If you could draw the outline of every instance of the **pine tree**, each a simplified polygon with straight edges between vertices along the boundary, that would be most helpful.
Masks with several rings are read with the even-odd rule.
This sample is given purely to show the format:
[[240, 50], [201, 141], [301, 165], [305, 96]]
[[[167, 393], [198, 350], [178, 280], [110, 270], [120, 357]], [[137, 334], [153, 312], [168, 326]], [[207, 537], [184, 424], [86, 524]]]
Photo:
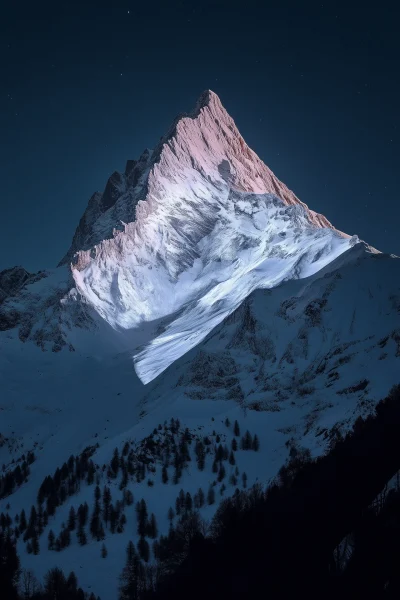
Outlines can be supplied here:
[[197, 492], [198, 498], [199, 508], [201, 508], [204, 506], [205, 500], [205, 496], [203, 491], [202, 488], [199, 488], [198, 493]]
[[108, 553], [107, 550], [107, 549], [104, 543], [103, 542], [101, 549], [101, 556], [102, 558], [106, 558]]
[[234, 434], [237, 438], [240, 434], [240, 428], [237, 420], [235, 420], [234, 427]]
[[213, 462], [212, 469], [213, 474], [218, 472], [218, 463], [216, 457]]
[[48, 536], [48, 548], [49, 550], [53, 550], [54, 549], [54, 545], [55, 537], [54, 532], [51, 530], [50, 529]]
[[123, 499], [126, 505], [129, 506], [133, 504], [134, 500], [134, 498], [132, 492], [129, 490], [125, 489], [123, 495]]
[[218, 474], [218, 481], [221, 482], [224, 478], [226, 473], [225, 468], [223, 464], [224, 463], [221, 463], [220, 468]]
[[232, 450], [229, 456], [229, 462], [231, 465], [235, 465], [236, 461], [235, 462], [235, 457], [233, 453], [233, 452]]
[[81, 524], [79, 524], [77, 531], [77, 535], [78, 541], [81, 546], [86, 545], [87, 542], [87, 538], [85, 530], [83, 525]]
[[115, 448], [114, 451], [112, 459], [110, 464], [114, 477], [116, 477], [118, 473], [120, 463], [119, 456], [118, 448]]
[[232, 441], [231, 446], [233, 452], [237, 451], [237, 442], [235, 438], [233, 438]]
[[143, 537], [146, 536], [148, 515], [146, 502], [143, 498], [137, 505], [136, 509], [137, 511], [138, 526], [137, 531], [139, 536]]
[[77, 512], [78, 520], [79, 525], [83, 527], [86, 525], [88, 517], [89, 509], [88, 505], [85, 501], [85, 503], [80, 505]]
[[93, 538], [98, 538], [100, 527], [101, 522], [100, 521], [100, 508], [98, 502], [96, 501], [90, 523], [90, 531]]
[[179, 497], [177, 497], [175, 503], [175, 507], [176, 515], [178, 515], [179, 516], [181, 512], [181, 506], [180, 502]]
[[149, 561], [150, 553], [150, 549], [149, 545], [147, 541], [144, 537], [140, 537], [139, 541], [137, 546], [139, 555], [146, 563]]
[[224, 452], [223, 448], [221, 444], [218, 445], [216, 453], [215, 458], [216, 461], [220, 462], [222, 461], [224, 456]]
[[175, 516], [175, 513], [172, 507], [170, 507], [168, 511], [168, 520], [169, 520], [171, 524]]
[[149, 537], [153, 539], [157, 538], [158, 534], [158, 532], [155, 514], [153, 512], [148, 523], [147, 533]]
[[162, 481], [164, 484], [168, 483], [168, 472], [166, 466], [164, 465], [162, 469]]
[[27, 524], [25, 512], [23, 508], [20, 515], [20, 519], [19, 528], [22, 534], [23, 531], [24, 532], [27, 526]]
[[215, 492], [213, 487], [211, 485], [208, 491], [207, 497], [207, 501], [210, 506], [211, 505], [215, 503]]
[[105, 539], [105, 532], [103, 526], [103, 525], [100, 521], [100, 524], [97, 535], [97, 541], [99, 541]]
[[95, 501], [96, 503], [100, 501], [101, 495], [101, 491], [99, 485], [96, 485], [95, 489], [94, 494]]
[[243, 487], [246, 488], [247, 486], [247, 475], [244, 471], [242, 475], [242, 479]]
[[253, 440], [252, 448], [254, 451], [258, 451], [260, 447], [260, 444], [258, 436], [255, 433]]
[[69, 531], [73, 531], [75, 529], [76, 523], [76, 515], [75, 510], [73, 506], [72, 505], [69, 512], [68, 523], [68, 527]]
[[187, 492], [185, 498], [185, 509], [188, 513], [189, 512], [192, 510], [193, 503], [192, 498], [189, 492]]
[[129, 542], [127, 550], [127, 555], [126, 564], [121, 575], [120, 600], [137, 600], [142, 592], [145, 574], [132, 542]]
[[237, 479], [235, 475], [233, 474], [232, 474], [229, 479], [230, 486], [231, 485], [236, 486], [237, 484]]
[[226, 418], [225, 423], [226, 427], [229, 427], [230, 426], [230, 422], [228, 418]]
[[72, 570], [68, 576], [66, 584], [67, 586], [68, 593], [72, 594], [76, 594], [78, 589], [78, 583], [77, 578], [74, 572]]
[[34, 555], [38, 555], [40, 552], [39, 540], [36, 531], [32, 537], [32, 551]]
[[201, 441], [197, 441], [196, 444], [195, 448], [197, 464], [199, 470], [203, 472], [205, 465], [205, 450], [204, 443]]
[[33, 537], [36, 528], [37, 520], [37, 512], [35, 508], [36, 507], [32, 505], [30, 515], [28, 526], [29, 537]]
[[246, 450], [251, 450], [253, 445], [253, 440], [251, 435], [249, 431], [247, 430], [244, 436], [242, 437], [241, 442], [241, 449]]
[[106, 527], [110, 518], [111, 493], [110, 488], [106, 486], [105, 485], [103, 492], [103, 517], [106, 525]]

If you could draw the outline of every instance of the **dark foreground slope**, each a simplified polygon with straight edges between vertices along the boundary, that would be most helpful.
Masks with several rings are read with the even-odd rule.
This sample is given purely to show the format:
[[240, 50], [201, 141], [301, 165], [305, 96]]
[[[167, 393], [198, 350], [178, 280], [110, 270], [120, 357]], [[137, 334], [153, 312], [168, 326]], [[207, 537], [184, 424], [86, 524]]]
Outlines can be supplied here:
[[[310, 461], [306, 453], [293, 452], [291, 462], [282, 469], [277, 483], [264, 492], [254, 489], [248, 494], [240, 493], [222, 504], [211, 526], [211, 536], [205, 538], [199, 533], [192, 539], [187, 557], [174, 572], [159, 582], [157, 591], [149, 596], [153, 598], [231, 598], [270, 598], [299, 596], [327, 598], [342, 597], [399, 597], [400, 536], [400, 491], [395, 489], [390, 493], [378, 512], [369, 508], [374, 499], [400, 467], [400, 387], [396, 386], [384, 401], [378, 404], [375, 415], [356, 422], [352, 432], [336, 442], [329, 455]], [[347, 565], [340, 571], [334, 560], [334, 552], [343, 538], [351, 531], [355, 532], [354, 551]]]

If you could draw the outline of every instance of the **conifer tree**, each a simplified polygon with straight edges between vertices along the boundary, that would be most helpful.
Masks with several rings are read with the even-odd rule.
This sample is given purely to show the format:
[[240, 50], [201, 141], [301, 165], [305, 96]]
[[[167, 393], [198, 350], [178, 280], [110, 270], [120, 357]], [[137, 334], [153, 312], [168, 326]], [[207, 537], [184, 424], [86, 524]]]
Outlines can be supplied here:
[[100, 508], [98, 502], [96, 501], [90, 523], [90, 531], [93, 538], [97, 538], [99, 534], [101, 521], [100, 523]]
[[30, 515], [28, 526], [29, 537], [33, 537], [35, 530], [37, 522], [37, 512], [35, 508], [36, 507], [32, 505]]
[[210, 506], [211, 505], [215, 503], [215, 492], [213, 487], [211, 485], [208, 491], [207, 497], [207, 501]]
[[101, 497], [101, 491], [99, 485], [96, 485], [94, 493], [95, 502], [99, 502]]
[[152, 513], [149, 520], [148, 524], [147, 533], [149, 537], [153, 539], [157, 538], [158, 534], [158, 530], [156, 520], [154, 513]]
[[221, 444], [218, 445], [215, 458], [216, 461], [220, 462], [222, 461], [224, 456], [224, 452], [223, 448]]
[[147, 525], [148, 515], [146, 502], [143, 498], [138, 504], [136, 509], [137, 511], [138, 526], [137, 531], [139, 536], [144, 537], [147, 531]]
[[218, 481], [221, 482], [224, 478], [226, 473], [225, 468], [223, 464], [221, 462], [218, 474]]
[[125, 502], [127, 506], [133, 505], [134, 499], [132, 492], [129, 490], [125, 489], [123, 495], [124, 502]]
[[205, 450], [204, 443], [201, 441], [197, 441], [196, 444], [195, 448], [197, 464], [199, 470], [203, 472], [205, 465]]
[[27, 526], [27, 524], [25, 512], [23, 508], [20, 515], [20, 519], [19, 528], [22, 534], [23, 531], [24, 532]]
[[106, 558], [108, 553], [107, 550], [107, 549], [104, 543], [103, 542], [101, 549], [101, 556], [102, 558]]
[[162, 469], [162, 481], [164, 484], [168, 483], [168, 472], [166, 466], [164, 465]]
[[233, 453], [233, 451], [231, 451], [229, 457], [229, 462], [231, 465], [235, 465], [236, 461], [235, 462], [235, 457]]
[[188, 513], [189, 512], [192, 510], [193, 503], [192, 498], [189, 492], [187, 492], [185, 498], [185, 509]]
[[127, 549], [127, 555], [126, 564], [121, 575], [120, 600], [138, 600], [143, 590], [144, 576], [145, 578], [144, 570], [136, 553], [132, 542], [129, 542]]
[[235, 438], [233, 438], [232, 441], [231, 446], [233, 452], [237, 451], [237, 442]]
[[198, 493], [199, 504], [199, 508], [201, 508], [204, 506], [205, 500], [205, 496], [203, 491], [202, 488], [199, 488]]
[[238, 485], [237, 484], [237, 479], [235, 475], [233, 474], [232, 474], [229, 479], [229, 483], [234, 486]]
[[118, 448], [115, 448], [114, 451], [112, 459], [110, 464], [114, 477], [116, 477], [118, 473], [120, 462]]
[[249, 431], [247, 430], [244, 436], [242, 437], [241, 442], [241, 449], [246, 450], [251, 450], [253, 445], [253, 440], [251, 435]]
[[247, 475], [244, 471], [242, 475], [242, 479], [243, 487], [246, 488], [247, 486]]
[[72, 505], [69, 512], [68, 521], [68, 527], [69, 531], [73, 531], [75, 529], [76, 523], [76, 515], [75, 510], [73, 506]]
[[80, 523], [78, 526], [77, 533], [77, 537], [78, 541], [81, 546], [86, 545], [87, 541], [87, 538], [85, 530], [83, 525]]
[[234, 434], [237, 438], [240, 434], [240, 428], [237, 420], [235, 420], [234, 427]]
[[48, 548], [49, 550], [53, 550], [54, 548], [55, 536], [53, 531], [51, 530], [50, 529], [48, 536]]
[[140, 537], [138, 544], [138, 551], [139, 555], [146, 563], [149, 561], [150, 553], [150, 549], [149, 545], [147, 541], [144, 537]]
[[108, 523], [110, 518], [111, 492], [109, 487], [105, 486], [103, 492], [103, 517], [106, 525], [106, 527]]
[[36, 532], [35, 531], [32, 537], [32, 551], [34, 555], [38, 555], [40, 551], [39, 541], [38, 536]]
[[175, 503], [175, 507], [176, 515], [178, 515], [179, 516], [181, 512], [181, 505], [179, 497], [177, 497]]
[[254, 451], [258, 451], [260, 447], [260, 444], [258, 436], [255, 434], [253, 439], [252, 448]]
[[77, 578], [74, 572], [72, 570], [68, 576], [68, 577], [66, 582], [68, 593], [73, 594], [77, 593], [78, 587], [78, 583]]

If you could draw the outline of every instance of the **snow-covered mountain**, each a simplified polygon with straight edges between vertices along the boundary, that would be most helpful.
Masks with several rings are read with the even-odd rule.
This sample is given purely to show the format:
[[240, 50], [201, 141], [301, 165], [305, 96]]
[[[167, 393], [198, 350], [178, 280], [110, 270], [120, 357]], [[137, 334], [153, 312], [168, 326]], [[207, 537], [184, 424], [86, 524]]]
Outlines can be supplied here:
[[[167, 511], [181, 487], [193, 494], [201, 486], [206, 491], [217, 477], [211, 470], [212, 456], [207, 456], [204, 472], [186, 465], [178, 485], [172, 484], [172, 463], [167, 484], [162, 483], [162, 461], [145, 437], [152, 436], [161, 448], [169, 419], [177, 417], [195, 438], [208, 436], [214, 449], [220, 439], [229, 446], [234, 436], [225, 419], [260, 437], [260, 452], [236, 451], [236, 467], [248, 476], [248, 484], [272, 478], [287, 457], [291, 443], [309, 447], [314, 454], [324, 451], [335, 430], [349, 427], [358, 415], [368, 413], [398, 379], [400, 359], [400, 260], [336, 230], [325, 218], [311, 210], [286, 188], [246, 144], [216, 94], [206, 91], [191, 114], [178, 117], [154, 150], [146, 150], [138, 161], [128, 161], [124, 173], [113, 173], [103, 193], [94, 193], [72, 239], [72, 244], [58, 267], [31, 274], [19, 267], [0, 272], [0, 461], [10, 473], [30, 449], [36, 453], [28, 477], [7, 496], [0, 498], [0, 510], [12, 516], [36, 503], [39, 485], [72, 455], [77, 456], [90, 446], [99, 484], [111, 486], [113, 502], [121, 496], [121, 477], [112, 478], [102, 464], [108, 465], [115, 449], [129, 443], [136, 456], [145, 449], [151, 465], [146, 476], [154, 485], [130, 478], [127, 485], [137, 500], [145, 497], [150, 511], [156, 514], [161, 534], [168, 529]], [[101, 595], [102, 600], [114, 600], [128, 540], [137, 541], [134, 507], [124, 506], [128, 525], [117, 535], [105, 530], [108, 559], [100, 558], [101, 542], [92, 539], [82, 548], [75, 539], [59, 553], [46, 549], [49, 529], [59, 532], [71, 506], [92, 502], [93, 485], [84, 483], [63, 500], [40, 536], [40, 555], [28, 554], [21, 536], [18, 543], [23, 566], [29, 566], [40, 576], [54, 564], [77, 573], [80, 585]], [[201, 508], [202, 515], [210, 519], [216, 504]], [[233, 493], [235, 485], [226, 483], [225, 495]], [[224, 483], [216, 484], [217, 500]]]
[[[127, 342], [132, 352], [156, 336], [162, 323], [164, 333], [136, 358], [136, 369], [143, 382], [147, 383], [180, 356], [202, 340], [213, 327], [229, 314], [257, 287], [271, 288], [286, 280], [306, 277], [316, 272], [358, 241], [338, 231], [322, 216], [309, 209], [280, 181], [245, 143], [234, 123], [215, 94], [208, 90], [201, 96], [193, 113], [177, 119], [153, 152], [146, 150], [138, 161], [128, 161], [125, 172], [112, 174], [103, 193], [93, 195], [75, 233], [71, 247], [60, 264], [64, 265], [65, 275], [49, 274], [45, 305], [42, 306], [43, 292], [30, 287], [24, 292], [29, 308], [24, 311], [20, 302], [12, 300], [2, 311], [2, 318], [21, 325], [23, 339], [32, 338], [44, 348], [49, 342], [55, 350], [71, 344], [67, 328], [82, 324], [81, 306], [121, 333], [121, 344], [125, 348]], [[46, 323], [38, 323], [35, 316], [46, 312]]]

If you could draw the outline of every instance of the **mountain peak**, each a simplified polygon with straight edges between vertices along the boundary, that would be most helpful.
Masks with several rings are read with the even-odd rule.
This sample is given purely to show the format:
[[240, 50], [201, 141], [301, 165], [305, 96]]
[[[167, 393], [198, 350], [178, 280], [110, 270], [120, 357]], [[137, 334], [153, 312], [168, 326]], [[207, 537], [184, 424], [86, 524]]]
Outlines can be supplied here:
[[223, 107], [221, 101], [219, 97], [216, 93], [209, 89], [204, 90], [198, 99], [196, 105], [194, 112], [197, 113], [203, 108], [209, 106], [214, 106]]

